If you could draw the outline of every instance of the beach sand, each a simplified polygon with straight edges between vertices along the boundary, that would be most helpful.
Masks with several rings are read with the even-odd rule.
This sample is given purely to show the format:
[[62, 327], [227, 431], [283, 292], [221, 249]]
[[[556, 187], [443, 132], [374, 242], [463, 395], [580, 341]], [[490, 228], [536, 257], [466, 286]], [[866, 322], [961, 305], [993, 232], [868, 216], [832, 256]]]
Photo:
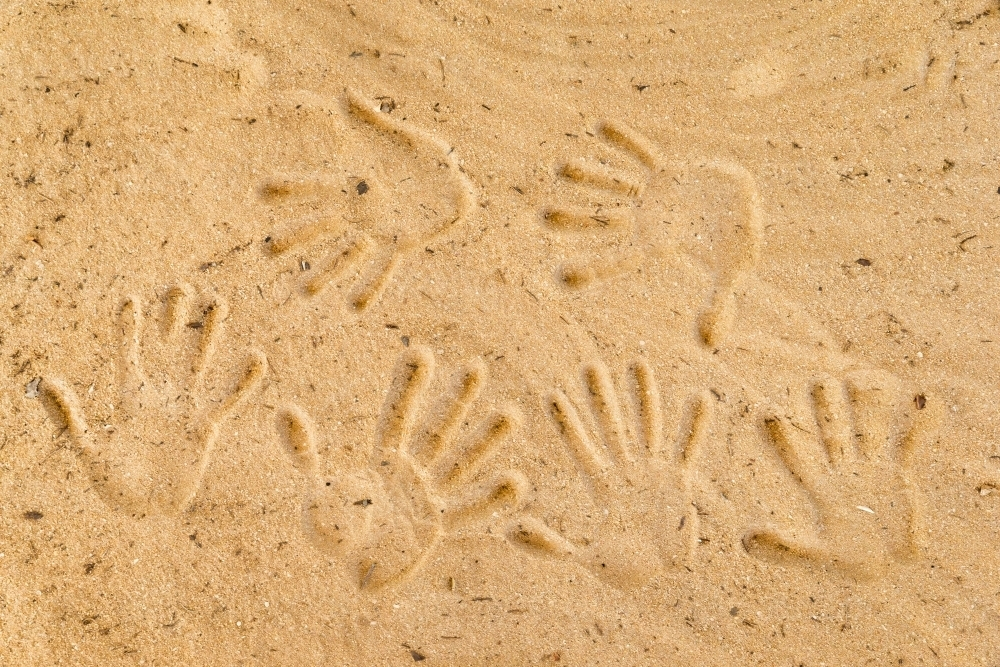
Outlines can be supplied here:
[[0, 663], [14, 665], [995, 665], [1000, 645], [1000, 310], [1000, 162], [997, 151], [1000, 7], [995, 0], [610, 2], [466, 0], [10, 2], [0, 12]]

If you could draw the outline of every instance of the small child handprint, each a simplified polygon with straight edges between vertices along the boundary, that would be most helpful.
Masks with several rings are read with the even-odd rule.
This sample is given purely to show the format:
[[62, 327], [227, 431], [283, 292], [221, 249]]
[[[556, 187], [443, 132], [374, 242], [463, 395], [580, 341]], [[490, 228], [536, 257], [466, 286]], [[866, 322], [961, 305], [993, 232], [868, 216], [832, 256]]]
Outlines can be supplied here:
[[[137, 295], [127, 298], [119, 312], [118, 327], [121, 339], [116, 367], [116, 402], [106, 407], [92, 402], [85, 411], [72, 387], [59, 378], [46, 378], [42, 384], [43, 395], [62, 420], [81, 457], [99, 494], [110, 505], [138, 516], [158, 512], [173, 514], [186, 510], [201, 487], [223, 424], [261, 383], [268, 364], [262, 352], [251, 351], [246, 367], [234, 381], [230, 369], [219, 369], [216, 357], [228, 313], [227, 302], [217, 297], [200, 297], [189, 287], [180, 284], [167, 291], [157, 323], [146, 324], [143, 303]], [[95, 428], [95, 415], [101, 415], [101, 425]]]
[[546, 400], [546, 408], [560, 436], [587, 481], [600, 512], [591, 525], [591, 533], [580, 542], [572, 542], [534, 517], [524, 517], [507, 532], [511, 541], [541, 555], [575, 561], [615, 585], [626, 588], [642, 585], [665, 568], [684, 566], [698, 541], [699, 519], [694, 497], [694, 467], [710, 428], [712, 406], [706, 395], [694, 394], [676, 420], [677, 439], [664, 438], [664, 414], [659, 388], [652, 369], [645, 360], [638, 360], [628, 369], [626, 396], [630, 398], [631, 427], [627, 423], [611, 376], [602, 364], [588, 364], [582, 370], [583, 404], [589, 426], [573, 402], [561, 391], [553, 391]]
[[852, 374], [842, 383], [827, 378], [815, 384], [810, 397], [814, 418], [801, 420], [794, 416], [770, 416], [764, 422], [766, 437], [790, 474], [816, 504], [820, 524], [805, 530], [785, 530], [772, 527], [751, 529], [743, 538], [744, 547], [752, 554], [769, 559], [801, 559], [860, 575], [874, 575], [882, 572], [894, 562], [911, 557], [920, 539], [921, 514], [919, 500], [911, 475], [915, 460], [924, 442], [934, 436], [942, 411], [940, 401], [920, 395], [906, 401], [896, 378], [884, 373], [870, 372]]
[[679, 252], [702, 260], [714, 275], [714, 287], [697, 325], [703, 343], [715, 347], [726, 335], [734, 320], [735, 294], [745, 276], [757, 267], [762, 222], [761, 203], [755, 179], [740, 165], [715, 159], [699, 165], [693, 172], [709, 175], [727, 185], [720, 187], [721, 201], [713, 201], [706, 215], [694, 215], [692, 202], [674, 172], [668, 171], [658, 149], [646, 137], [622, 125], [606, 121], [598, 126], [596, 136], [612, 148], [618, 160], [570, 160], [557, 170], [563, 183], [575, 186], [569, 195], [583, 205], [551, 205], [540, 212], [542, 225], [553, 232], [582, 239], [592, 236], [598, 243], [593, 253], [566, 261], [558, 270], [558, 280], [567, 288], [580, 289], [633, 272], [664, 252]]
[[405, 580], [420, 570], [438, 541], [457, 528], [492, 512], [515, 512], [524, 502], [529, 486], [520, 471], [506, 471], [481, 483], [475, 482], [480, 467], [519, 427], [519, 417], [511, 410], [494, 411], [469, 432], [460, 433], [485, 381], [485, 368], [475, 363], [460, 374], [453, 391], [434, 405], [417, 429], [416, 417], [425, 410], [424, 397], [433, 372], [433, 358], [429, 351], [417, 348], [403, 355], [396, 369], [395, 378], [384, 403], [374, 447], [367, 467], [322, 475], [317, 450], [318, 435], [308, 416], [296, 407], [285, 408], [279, 415], [278, 427], [292, 461], [304, 473], [308, 487], [303, 500], [302, 526], [318, 549], [343, 560], [353, 578], [362, 589], [373, 590]]
[[261, 199], [276, 206], [303, 201], [313, 210], [293, 222], [291, 228], [275, 232], [268, 239], [272, 256], [314, 252], [321, 256], [317, 261], [299, 259], [297, 268], [305, 273], [301, 287], [304, 294], [313, 297], [339, 283], [345, 290], [348, 307], [360, 313], [376, 302], [402, 260], [469, 214], [476, 196], [451, 146], [392, 114], [395, 107], [377, 108], [350, 89], [344, 98], [347, 116], [367, 141], [352, 155], [342, 156], [351, 166], [342, 165], [342, 173], [329, 172], [298, 177], [273, 177], [259, 186]]

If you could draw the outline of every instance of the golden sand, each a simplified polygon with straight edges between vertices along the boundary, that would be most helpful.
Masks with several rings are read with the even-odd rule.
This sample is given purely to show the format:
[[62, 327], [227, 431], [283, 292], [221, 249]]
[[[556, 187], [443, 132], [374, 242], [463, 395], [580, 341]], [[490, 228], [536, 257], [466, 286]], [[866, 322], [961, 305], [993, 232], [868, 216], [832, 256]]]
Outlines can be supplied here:
[[1000, 5], [994, 0], [782, 0], [753, 2], [456, 0], [9, 2], [0, 6], [0, 498], [0, 664], [19, 665], [994, 665], [1000, 652], [1000, 310], [1000, 159]]

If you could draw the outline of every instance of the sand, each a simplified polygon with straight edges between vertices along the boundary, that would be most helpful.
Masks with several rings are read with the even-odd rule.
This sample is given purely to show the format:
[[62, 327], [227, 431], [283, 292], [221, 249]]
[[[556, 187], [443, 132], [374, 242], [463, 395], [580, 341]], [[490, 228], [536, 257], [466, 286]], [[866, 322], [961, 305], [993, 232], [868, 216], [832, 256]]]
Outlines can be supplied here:
[[0, 663], [14, 665], [994, 665], [1000, 652], [1000, 315], [1000, 174], [997, 155], [1000, 7], [995, 0], [610, 2], [466, 0], [10, 2], [0, 7], [0, 498]]

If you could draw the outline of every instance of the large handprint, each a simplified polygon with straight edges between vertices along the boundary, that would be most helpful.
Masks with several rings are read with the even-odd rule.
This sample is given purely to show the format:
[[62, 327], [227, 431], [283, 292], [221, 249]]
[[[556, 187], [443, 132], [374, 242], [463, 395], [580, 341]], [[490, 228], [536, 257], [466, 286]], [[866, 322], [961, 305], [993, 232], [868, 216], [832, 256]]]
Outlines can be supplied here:
[[[621, 165], [611, 167], [608, 160], [571, 160], [557, 170], [563, 182], [581, 187], [572, 195], [586, 204], [574, 206], [549, 206], [540, 213], [543, 225], [554, 232], [584, 239], [591, 235], [601, 242], [591, 257], [574, 259], [561, 265], [557, 278], [568, 288], [580, 288], [632, 272], [662, 253], [679, 251], [702, 260], [715, 275], [714, 288], [697, 326], [703, 343], [715, 347], [725, 336], [734, 319], [735, 295], [744, 277], [755, 269], [759, 256], [761, 204], [755, 180], [745, 169], [734, 163], [715, 160], [699, 164], [691, 181], [710, 175], [724, 183], [713, 196], [720, 200], [707, 216], [696, 217], [680, 195], [677, 174], [667, 170], [657, 148], [647, 138], [620, 124], [605, 122], [598, 126], [596, 135], [613, 148]], [[615, 246], [627, 249], [614, 251]]]
[[120, 309], [118, 324], [121, 339], [116, 367], [114, 403], [104, 405], [91, 400], [89, 422], [74, 390], [60, 378], [46, 378], [42, 385], [43, 395], [73, 440], [98, 493], [110, 506], [138, 515], [181, 512], [188, 507], [201, 486], [223, 423], [260, 384], [266, 370], [266, 359], [261, 352], [252, 352], [246, 370], [235, 382], [226, 369], [221, 375], [215, 359], [228, 311], [225, 301], [215, 297], [198, 299], [192, 288], [177, 285], [167, 292], [158, 327], [144, 325], [143, 304], [137, 296], [129, 297]]
[[884, 572], [892, 563], [912, 557], [922, 538], [920, 499], [912, 476], [914, 463], [925, 441], [933, 438], [943, 410], [939, 401], [921, 395], [905, 398], [898, 381], [888, 374], [878, 372], [852, 373], [843, 384], [827, 378], [815, 384], [810, 395], [814, 418], [800, 421], [794, 416], [771, 416], [764, 420], [765, 435], [789, 472], [808, 494], [818, 510], [819, 524], [806, 530], [752, 529], [743, 538], [744, 547], [752, 554], [768, 559], [809, 561], [857, 575], [874, 576]]
[[317, 548], [344, 561], [351, 575], [362, 589], [373, 590], [402, 581], [417, 573], [440, 538], [464, 524], [495, 511], [513, 512], [521, 507], [529, 486], [519, 471], [504, 471], [483, 484], [474, 484], [477, 471], [520, 424], [514, 410], [495, 411], [470, 432], [459, 438], [459, 432], [485, 381], [485, 369], [479, 364], [473, 364], [458, 375], [454, 390], [435, 405], [416, 431], [415, 417], [424, 408], [423, 397], [433, 373], [433, 357], [428, 350], [416, 349], [402, 356], [383, 407], [375, 443], [368, 466], [360, 470], [338, 471], [329, 477], [321, 474], [315, 429], [306, 413], [294, 406], [281, 410], [277, 426], [294, 464], [304, 473], [308, 486], [303, 503], [302, 526]]
[[366, 141], [342, 159], [352, 164], [340, 166], [341, 174], [327, 170], [321, 174], [273, 177], [262, 184], [259, 191], [262, 199], [279, 207], [303, 201], [313, 211], [303, 214], [290, 227], [281, 229], [269, 237], [271, 253], [275, 256], [312, 252], [322, 255], [315, 267], [301, 256], [297, 264], [306, 274], [301, 290], [311, 297], [340, 282], [347, 286], [346, 297], [350, 309], [361, 312], [377, 300], [403, 258], [469, 214], [476, 198], [451, 146], [391, 114], [395, 104], [377, 109], [353, 91], [347, 91], [344, 104], [348, 117]]
[[507, 534], [512, 542], [544, 556], [563, 558], [578, 562], [599, 576], [622, 588], [640, 586], [665, 568], [685, 565], [699, 537], [699, 519], [694, 496], [694, 469], [700, 449], [709, 432], [711, 417], [711, 402], [705, 395], [694, 395], [678, 414], [678, 440], [664, 441], [664, 418], [659, 389], [650, 366], [643, 359], [632, 364], [627, 375], [633, 425], [628, 429], [610, 374], [601, 363], [583, 367], [584, 404], [593, 426], [586, 426], [579, 412], [565, 393], [556, 390], [546, 400], [547, 409], [563, 441], [586, 478], [600, 512], [589, 535], [580, 543], [572, 542], [536, 518], [523, 517]]

